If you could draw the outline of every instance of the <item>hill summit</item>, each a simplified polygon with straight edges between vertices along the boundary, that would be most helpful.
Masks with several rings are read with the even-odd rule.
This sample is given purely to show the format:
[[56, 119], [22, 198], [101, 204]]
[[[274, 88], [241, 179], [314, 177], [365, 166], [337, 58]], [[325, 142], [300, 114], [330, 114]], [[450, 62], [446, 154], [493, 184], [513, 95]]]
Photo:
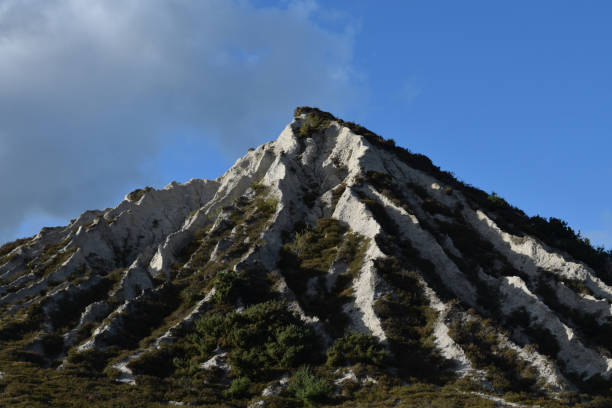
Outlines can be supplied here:
[[216, 180], [195, 179], [158, 190], [149, 187], [131, 192], [113, 209], [87, 211], [64, 227], [44, 228], [35, 236], [0, 247], [0, 406], [247, 406], [251, 407], [350, 406], [611, 406], [612, 366], [612, 254], [592, 247], [561, 220], [528, 216], [499, 197], [458, 181], [452, 174], [441, 170], [423, 155], [414, 154], [360, 126], [314, 108], [300, 107], [277, 140], [251, 150]]

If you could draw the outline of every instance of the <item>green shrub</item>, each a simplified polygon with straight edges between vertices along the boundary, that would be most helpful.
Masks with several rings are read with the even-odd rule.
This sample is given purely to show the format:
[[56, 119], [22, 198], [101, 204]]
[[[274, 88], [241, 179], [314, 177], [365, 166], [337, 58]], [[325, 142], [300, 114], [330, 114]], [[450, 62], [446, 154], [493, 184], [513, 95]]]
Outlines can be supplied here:
[[118, 346], [125, 349], [131, 349], [135, 348], [140, 340], [150, 335], [152, 331], [156, 328], [163, 322], [165, 317], [169, 315], [179, 306], [181, 299], [179, 295], [179, 287], [169, 284], [150, 293], [149, 296], [141, 298], [133, 303], [131, 312], [122, 314], [121, 318], [123, 319], [122, 329], [116, 334], [109, 341]]
[[232, 271], [222, 271], [218, 272], [214, 280], [215, 293], [213, 297], [217, 303], [232, 303], [236, 301], [241, 293], [247, 286], [248, 282], [243, 273], [230, 270]]
[[342, 226], [337, 220], [330, 218], [320, 218], [314, 228], [310, 227], [300, 232], [296, 232], [294, 240], [283, 246], [281, 256], [281, 266], [284, 270], [289, 284], [297, 293], [303, 293], [306, 289], [306, 284], [309, 279], [314, 276], [326, 274], [332, 264], [336, 259], [343, 235], [346, 231], [346, 227]]
[[5, 341], [10, 340], [17, 340], [22, 338], [27, 334], [36, 331], [40, 326], [44, 318], [42, 307], [40, 303], [36, 303], [30, 306], [23, 316], [13, 316], [10, 318], [6, 318], [0, 321], [0, 339]]
[[519, 392], [531, 389], [535, 385], [537, 378], [537, 373], [524, 361], [520, 359], [515, 351], [499, 344], [498, 337], [498, 332], [489, 320], [484, 320], [473, 314], [470, 319], [462, 323], [456, 322], [450, 326], [449, 334], [463, 349], [475, 368], [487, 370], [487, 378], [497, 390]]
[[511, 208], [510, 204], [503, 198], [499, 196], [494, 192], [492, 192], [488, 197], [488, 199], [492, 207], [497, 208], [506, 209]]
[[[307, 314], [317, 316], [323, 323], [330, 334], [334, 337], [341, 336], [348, 321], [348, 317], [343, 310], [343, 306], [352, 296], [351, 282], [356, 277], [362, 265], [368, 243], [361, 235], [349, 232], [345, 226], [335, 219], [329, 218], [320, 218], [314, 227], [307, 227], [297, 231], [291, 241], [284, 244], [282, 248], [278, 265], [288, 285], [297, 296], [301, 306]], [[328, 285], [328, 272], [333, 263], [339, 261], [349, 264], [347, 270], [336, 276], [331, 289]], [[316, 288], [315, 294], [307, 294], [308, 284], [314, 284]]]
[[333, 212], [335, 209], [339, 200], [346, 189], [346, 183], [342, 183], [332, 190], [332, 203], [331, 207]]
[[259, 216], [265, 217], [269, 217], [275, 213], [278, 205], [278, 200], [273, 197], [263, 198], [259, 197], [255, 199], [254, 204], [259, 212], [260, 212]]
[[80, 352], [73, 351], [68, 353], [67, 360], [67, 368], [74, 369], [79, 369], [93, 373], [100, 372], [105, 368], [109, 359], [114, 355], [113, 352], [93, 349]]
[[328, 382], [324, 379], [316, 376], [308, 366], [304, 366], [297, 370], [290, 380], [287, 392], [299, 399], [307, 402], [322, 401], [331, 393], [331, 387]]
[[177, 352], [176, 347], [172, 346], [163, 346], [163, 347], [146, 352], [136, 359], [131, 361], [127, 366], [136, 374], [144, 374], [151, 375], [163, 378], [171, 375], [174, 371], [175, 365], [173, 364], [173, 360]]
[[226, 398], [243, 398], [249, 396], [249, 389], [252, 383], [248, 377], [238, 377], [232, 381], [229, 388], [223, 393]]
[[144, 188], [146, 189], [137, 189], [131, 192], [127, 195], [127, 199], [132, 202], [136, 202], [141, 199], [144, 195], [146, 193], [154, 190], [152, 187], [148, 186]]
[[109, 291], [115, 282], [111, 277], [107, 276], [96, 284], [88, 288], [61, 295], [56, 299], [56, 307], [51, 309], [48, 313], [48, 317], [55, 328], [60, 329], [60, 328], [69, 329], [75, 326], [79, 321], [82, 311], [87, 305], [106, 298]]
[[362, 363], [382, 366], [386, 361], [388, 355], [376, 337], [368, 335], [356, 333], [350, 333], [341, 338], [337, 339], [327, 353], [327, 364], [331, 366], [339, 366], [352, 365], [358, 363]]
[[329, 121], [320, 115], [315, 112], [307, 113], [305, 120], [300, 129], [299, 132], [300, 137], [305, 138], [311, 137], [314, 133], [324, 131], [329, 125]]
[[200, 351], [206, 359], [218, 346], [229, 352], [228, 358], [234, 375], [243, 376], [247, 375], [251, 378], [264, 378], [275, 369], [288, 369], [317, 357], [317, 340], [313, 331], [296, 316], [286, 308], [283, 302], [269, 301], [245, 308], [241, 313], [234, 312], [223, 314], [214, 314], [200, 319], [196, 323], [194, 332], [187, 336], [188, 341], [193, 344], [193, 348]]

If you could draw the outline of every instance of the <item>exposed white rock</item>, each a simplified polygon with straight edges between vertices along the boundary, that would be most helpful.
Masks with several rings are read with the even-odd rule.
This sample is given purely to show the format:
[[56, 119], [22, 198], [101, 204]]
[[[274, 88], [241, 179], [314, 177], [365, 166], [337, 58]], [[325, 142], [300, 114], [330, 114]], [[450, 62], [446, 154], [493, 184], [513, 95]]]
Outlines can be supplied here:
[[278, 380], [268, 386], [262, 391], [261, 396], [263, 397], [276, 396], [280, 394], [284, 389], [286, 389], [289, 383], [289, 375], [285, 374]]
[[111, 306], [105, 301], [99, 301], [88, 305], [82, 313], [78, 324], [71, 330], [63, 335], [66, 346], [71, 346], [75, 344], [79, 330], [86, 324], [96, 322], [105, 317], [111, 312]]
[[142, 351], [135, 353], [120, 361], [112, 365], [112, 369], [113, 368], [119, 371], [119, 375], [115, 380], [119, 382], [128, 384], [133, 386], [136, 385], [136, 381], [134, 375], [132, 371], [128, 366], [129, 363], [135, 360], [141, 356], [146, 351], [142, 350]]
[[606, 285], [584, 264], [567, 260], [561, 255], [548, 249], [545, 245], [530, 236], [518, 237], [503, 231], [483, 212], [479, 210], [475, 212], [464, 208], [463, 215], [470, 222], [472, 226], [493, 244], [497, 250], [504, 254], [514, 267], [532, 276], [538, 273], [538, 268], [554, 273], [564, 278], [577, 280], [584, 283], [595, 295], [605, 299], [612, 300], [612, 289]]
[[159, 349], [162, 345], [174, 343], [174, 333], [179, 329], [191, 326], [195, 320], [207, 311], [211, 307], [210, 303], [212, 298], [216, 292], [215, 288], [212, 288], [203, 299], [199, 301], [189, 314], [169, 328], [165, 333], [154, 341], [153, 346]]
[[475, 305], [475, 289], [465, 276], [446, 254], [435, 238], [427, 231], [420, 227], [419, 219], [402, 208], [397, 206], [386, 197], [372, 189], [370, 192], [383, 204], [388, 212], [394, 219], [398, 226], [403, 239], [408, 240], [419, 252], [423, 258], [428, 260], [434, 264], [437, 272], [441, 275], [443, 281], [452, 282], [451, 288], [458, 296], [461, 299], [470, 305]]
[[223, 352], [221, 349], [216, 350], [214, 355], [200, 365], [200, 369], [209, 370], [218, 369], [222, 371], [228, 375], [231, 368], [227, 360], [227, 352]]
[[470, 362], [465, 353], [461, 348], [449, 335], [449, 328], [446, 323], [446, 319], [449, 311], [449, 306], [443, 303], [429, 286], [421, 279], [420, 284], [424, 289], [424, 293], [430, 304], [431, 308], [438, 312], [438, 316], [435, 323], [433, 332], [434, 342], [441, 355], [447, 359], [452, 361], [456, 364], [458, 375], [462, 377], [474, 371]]
[[375, 384], [379, 382], [370, 376], [366, 375], [360, 378], [356, 374], [352, 368], [348, 367], [349, 368], [341, 368], [335, 371], [335, 375], [342, 375], [334, 380], [334, 386], [342, 386], [344, 383], [349, 382], [360, 384]]
[[502, 304], [502, 309], [506, 315], [522, 307], [527, 311], [531, 318], [532, 324], [536, 324], [548, 329], [557, 341], [560, 349], [558, 357], [564, 361], [568, 369], [587, 378], [599, 373], [608, 378], [612, 372], [612, 360], [584, 346], [572, 329], [561, 322], [558, 317], [529, 290], [523, 280], [518, 276], [504, 278], [500, 287], [501, 293], [504, 297]]
[[470, 394], [479, 396], [479, 397], [493, 401], [498, 405], [501, 406], [521, 408], [540, 408], [539, 404], [535, 406], [529, 405], [525, 405], [511, 402], [507, 401], [500, 397], [479, 392], [472, 391]]
[[380, 230], [380, 226], [368, 214], [365, 205], [347, 188], [340, 198], [333, 216], [341, 221], [346, 222], [351, 229], [370, 239], [363, 263], [358, 278], [353, 281], [353, 288], [355, 295], [354, 304], [347, 303], [344, 308], [344, 312], [348, 314], [351, 320], [350, 330], [361, 332], [370, 332], [382, 340], [387, 339], [380, 321], [374, 312], [373, 307], [374, 301], [381, 295], [377, 292], [377, 288], [380, 284], [380, 278], [375, 270], [374, 260], [385, 256], [375, 243], [373, 239]]
[[136, 259], [132, 264], [123, 274], [117, 292], [115, 293], [120, 299], [127, 300], [133, 299], [139, 295], [144, 291], [148, 289], [152, 289], [154, 287], [152, 279], [147, 271], [141, 263], [140, 259]]
[[339, 372], [343, 375], [335, 380], [334, 381], [334, 385], [341, 385], [346, 382], [349, 382], [358, 383], [359, 381], [354, 371], [350, 368], [343, 370], [343, 372]]

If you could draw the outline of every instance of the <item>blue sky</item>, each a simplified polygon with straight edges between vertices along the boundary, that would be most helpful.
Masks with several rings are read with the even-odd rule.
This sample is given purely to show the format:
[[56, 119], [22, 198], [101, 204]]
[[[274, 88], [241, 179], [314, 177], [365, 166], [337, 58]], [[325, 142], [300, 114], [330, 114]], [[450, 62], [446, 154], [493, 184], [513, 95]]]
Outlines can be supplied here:
[[0, 0], [0, 89], [0, 158], [3, 164], [3, 196], [0, 241], [34, 233], [43, 225], [63, 224], [86, 209], [113, 206], [131, 189], [146, 185], [161, 187], [172, 180], [183, 181], [193, 177], [216, 178], [250, 147], [274, 139], [290, 119], [295, 105], [314, 105], [361, 124], [411, 150], [428, 155], [437, 164], [464, 181], [488, 191], [494, 191], [529, 214], [563, 218], [597, 244], [612, 248], [612, 163], [612, 46], [612, 3], [604, 1], [578, 2], [561, 1], [515, 2], [467, 1], [370, 1], [239, 1], [125, 2], [62, 0]]

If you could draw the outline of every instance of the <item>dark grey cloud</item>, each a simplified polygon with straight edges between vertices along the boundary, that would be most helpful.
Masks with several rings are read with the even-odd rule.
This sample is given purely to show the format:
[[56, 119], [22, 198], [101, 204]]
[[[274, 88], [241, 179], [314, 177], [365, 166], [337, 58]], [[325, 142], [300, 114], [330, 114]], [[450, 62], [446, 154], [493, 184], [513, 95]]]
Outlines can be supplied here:
[[3, 190], [0, 205], [0, 241], [11, 238], [22, 221], [32, 213], [58, 217], [74, 216], [82, 209], [106, 205], [129, 185], [150, 183], [155, 179], [149, 161], [171, 142], [177, 129], [189, 129], [191, 133], [216, 140], [229, 152], [240, 151], [278, 133], [278, 119], [288, 116], [295, 104], [314, 104], [341, 110], [357, 98], [355, 74], [352, 67], [353, 36], [349, 22], [338, 20], [336, 28], [328, 20], [324, 29], [314, 21], [313, 13], [326, 13], [311, 1], [284, 2], [282, 7], [257, 8], [248, 1], [201, 0], [0, 0], [0, 182]]

